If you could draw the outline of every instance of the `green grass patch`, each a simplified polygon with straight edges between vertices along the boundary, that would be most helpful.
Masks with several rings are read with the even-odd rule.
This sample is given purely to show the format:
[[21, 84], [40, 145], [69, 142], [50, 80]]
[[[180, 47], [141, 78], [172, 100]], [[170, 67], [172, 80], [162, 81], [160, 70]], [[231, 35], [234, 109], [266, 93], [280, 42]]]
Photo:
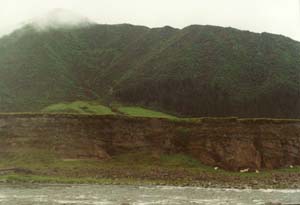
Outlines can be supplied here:
[[109, 178], [87, 177], [79, 177], [73, 178], [69, 177], [43, 176], [37, 175], [15, 174], [9, 174], [5, 175], [0, 175], [0, 183], [10, 183], [14, 184], [18, 183], [45, 184], [81, 184], [79, 185], [86, 184], [109, 185], [130, 185], [139, 186], [144, 185], [142, 186], [153, 185], [168, 185], [181, 186], [187, 184], [186, 180], [170, 180], [152, 179], [148, 179], [126, 178]]
[[47, 173], [52, 174], [53, 169], [64, 175], [66, 173], [70, 173], [74, 172], [85, 173], [87, 170], [94, 174], [100, 169], [104, 170], [108, 170], [116, 168], [125, 168], [134, 169], [134, 167], [143, 170], [153, 167], [157, 167], [169, 169], [180, 168], [196, 168], [200, 170], [206, 170], [208, 168], [195, 159], [189, 156], [182, 154], [169, 154], [142, 152], [137, 152], [118, 155], [109, 160], [83, 159], [63, 159], [53, 154], [49, 151], [40, 150], [34, 149], [30, 150], [26, 149], [19, 149], [18, 152], [9, 153], [0, 155], [0, 168], [6, 168], [11, 167], [27, 169], [33, 171], [42, 171], [42, 173]]
[[127, 179], [114, 179], [106, 178], [86, 177], [74, 178], [70, 177], [54, 176], [45, 176], [35, 175], [15, 174], [7, 174], [9, 175], [4, 175], [0, 176], [0, 182], [13, 183], [39, 183], [46, 184], [44, 183], [55, 184], [101, 184], [105, 185], [105, 184], [109, 185], [114, 184], [126, 184], [130, 185], [135, 183], [135, 181]]
[[290, 168], [292, 167], [283, 168], [275, 170], [273, 170], [273, 172], [278, 173], [300, 173], [300, 166], [293, 166], [295, 167]]
[[56, 161], [58, 158], [56, 155], [51, 152], [43, 150], [19, 148], [10, 153], [1, 154], [0, 159], [0, 168], [13, 167], [23, 168], [28, 169], [34, 169], [43, 167], [47, 167]]
[[171, 115], [156, 111], [139, 107], [119, 107], [118, 110], [122, 113], [126, 115], [137, 117], [141, 117], [158, 118], [176, 119], [178, 118], [176, 117]]
[[89, 114], [107, 115], [111, 115], [115, 114], [110, 108], [96, 103], [91, 102], [75, 101], [77, 102], [67, 103], [60, 103], [52, 105], [49, 106], [43, 109], [42, 112], [51, 113], [70, 113]]
[[[124, 154], [117, 156], [116, 156], [107, 164], [121, 165], [128, 166], [126, 165], [135, 166], [156, 167], [171, 168], [175, 168], [173, 167], [180, 168], [198, 168], [202, 170], [203, 169], [207, 170], [207, 167], [203, 165], [197, 160], [192, 157], [182, 154], [165, 154], [143, 153], [137, 152], [135, 153]], [[213, 170], [213, 168], [210, 169]]]

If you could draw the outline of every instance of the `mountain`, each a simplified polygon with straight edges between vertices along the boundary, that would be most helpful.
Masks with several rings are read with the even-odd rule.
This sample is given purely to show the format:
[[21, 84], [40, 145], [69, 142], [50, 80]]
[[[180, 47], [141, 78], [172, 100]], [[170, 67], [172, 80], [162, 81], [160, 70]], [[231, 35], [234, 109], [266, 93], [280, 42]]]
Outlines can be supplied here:
[[51, 104], [68, 101], [85, 100], [98, 100], [106, 104], [115, 103], [132, 104], [151, 108], [183, 116], [224, 116], [257, 117], [300, 118], [300, 43], [283, 36], [264, 33], [260, 34], [228, 28], [194, 25], [181, 29], [176, 29], [171, 27], [155, 28], [151, 29], [146, 27], [125, 24], [117, 25], [101, 25], [79, 20], [84, 24], [55, 24], [60, 26], [48, 26], [40, 30], [33, 24], [29, 24], [0, 39], [0, 112], [38, 111]]

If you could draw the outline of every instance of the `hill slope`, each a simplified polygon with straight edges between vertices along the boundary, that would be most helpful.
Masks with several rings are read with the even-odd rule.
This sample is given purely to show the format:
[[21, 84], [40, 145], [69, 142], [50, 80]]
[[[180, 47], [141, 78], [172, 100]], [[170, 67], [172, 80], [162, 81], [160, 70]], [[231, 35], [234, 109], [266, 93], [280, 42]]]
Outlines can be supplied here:
[[260, 34], [219, 27], [193, 25], [180, 30], [168, 27], [150, 29], [146, 27], [129, 25], [104, 25], [90, 24], [83, 27], [56, 28], [40, 31], [29, 25], [0, 40], [0, 108], [1, 112], [12, 111], [37, 111], [51, 104], [67, 101], [86, 100], [96, 100], [100, 99], [109, 103], [117, 101], [127, 104], [141, 105], [176, 114], [187, 116], [226, 116], [300, 118], [300, 43], [285, 37], [266, 33]]

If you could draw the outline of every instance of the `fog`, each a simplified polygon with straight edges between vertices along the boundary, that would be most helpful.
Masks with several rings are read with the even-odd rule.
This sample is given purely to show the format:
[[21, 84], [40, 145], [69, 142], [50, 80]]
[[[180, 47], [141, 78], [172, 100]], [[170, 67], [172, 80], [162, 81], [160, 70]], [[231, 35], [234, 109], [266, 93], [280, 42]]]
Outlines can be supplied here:
[[36, 29], [41, 30], [48, 29], [46, 28], [52, 27], [56, 28], [70, 26], [82, 26], [93, 22], [87, 18], [88, 17], [82, 16], [72, 11], [64, 9], [54, 9], [40, 16], [35, 17], [24, 23], [23, 24], [29, 23], [33, 25]]
[[[300, 7], [299, 0], [199, 0], [132, 0], [50, 0], [28, 0], [24, 1], [16, 0], [0, 0], [1, 5], [0, 10], [0, 35], [8, 33], [19, 26], [36, 18], [42, 19], [43, 24], [49, 20], [47, 16], [51, 10], [58, 8], [66, 9], [74, 12], [77, 20], [75, 22], [79, 20], [78, 16], [82, 16], [98, 23], [105, 24], [109, 24], [128, 23], [153, 27], [159, 27], [167, 25], [180, 28], [193, 24], [228, 26], [256, 32], [267, 32], [286, 35], [295, 39], [300, 40]], [[61, 14], [59, 22], [65, 23], [75, 21]]]

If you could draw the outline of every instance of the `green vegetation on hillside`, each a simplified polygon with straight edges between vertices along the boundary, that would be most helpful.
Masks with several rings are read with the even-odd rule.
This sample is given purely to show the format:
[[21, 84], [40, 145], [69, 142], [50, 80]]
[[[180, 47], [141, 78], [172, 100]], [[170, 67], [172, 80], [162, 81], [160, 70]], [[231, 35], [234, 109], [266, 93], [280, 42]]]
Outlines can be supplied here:
[[114, 102], [133, 105], [139, 107], [148, 107], [188, 117], [221, 117], [228, 116], [249, 117], [300, 118], [300, 43], [282, 36], [265, 33], [260, 34], [237, 30], [238, 29], [195, 25], [180, 29], [168, 27], [150, 29], [146, 27], [125, 24], [119, 25], [92, 25], [83, 27], [50, 29], [40, 32], [28, 25], [0, 39], [0, 112], [18, 112], [39, 111], [48, 105], [79, 100], [84, 101], [93, 101], [102, 98], [107, 104]]
[[80, 101], [74, 101], [76, 102], [65, 103], [61, 103], [50, 105], [43, 109], [42, 110], [43, 113], [59, 113], [88, 114], [107, 115], [111, 115], [120, 114], [135, 117], [141, 117], [160, 118], [177, 119], [177, 117], [160, 112], [152, 110], [139, 107], [125, 107], [121, 106], [113, 110], [109, 107], [107, 107], [96, 102]]
[[114, 114], [109, 107], [106, 107], [102, 105], [96, 103], [92, 103], [80, 101], [75, 101], [77, 102], [69, 103], [62, 103], [51, 105], [43, 109], [42, 112], [46, 112], [46, 113], [50, 112], [57, 113], [70, 113], [89, 114], [107, 115], [111, 115]]
[[176, 117], [171, 115], [170, 115], [160, 112], [152, 110], [139, 107], [119, 107], [118, 110], [122, 113], [129, 116], [140, 117], [160, 118], [176, 119]]

